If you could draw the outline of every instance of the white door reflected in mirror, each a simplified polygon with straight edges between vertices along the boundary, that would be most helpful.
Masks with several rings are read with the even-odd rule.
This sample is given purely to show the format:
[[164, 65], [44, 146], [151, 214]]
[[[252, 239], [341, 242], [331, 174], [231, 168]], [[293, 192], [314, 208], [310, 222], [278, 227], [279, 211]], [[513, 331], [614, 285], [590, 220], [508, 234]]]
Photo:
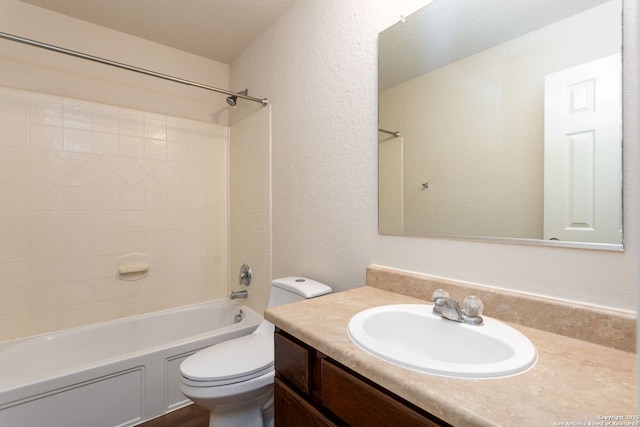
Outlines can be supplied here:
[[545, 135], [544, 238], [565, 241], [618, 243], [622, 241], [621, 208], [621, 137], [622, 133], [621, 92], [610, 88], [620, 88], [621, 70], [620, 54], [607, 57], [547, 75], [545, 79]]

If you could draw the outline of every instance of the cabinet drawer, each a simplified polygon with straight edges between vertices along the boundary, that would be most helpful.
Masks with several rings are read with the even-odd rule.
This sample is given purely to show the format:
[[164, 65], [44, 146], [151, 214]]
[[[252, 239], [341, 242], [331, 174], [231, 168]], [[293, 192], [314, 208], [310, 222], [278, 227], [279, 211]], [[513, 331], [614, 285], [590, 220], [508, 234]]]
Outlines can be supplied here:
[[433, 419], [414, 410], [387, 394], [370, 385], [334, 364], [326, 359], [321, 360], [321, 374], [322, 400], [323, 406], [349, 425], [355, 427], [361, 426], [418, 427], [423, 427], [447, 425], [446, 423], [440, 424], [437, 419]]
[[310, 366], [310, 350], [296, 343], [276, 331], [275, 338], [275, 367], [277, 376], [285, 380], [304, 394], [309, 394], [310, 390], [311, 377]]
[[336, 427], [336, 425], [326, 418], [314, 407], [309, 403], [304, 400], [295, 392], [290, 389], [277, 378], [274, 381], [275, 425], [279, 427], [298, 427], [302, 426], [309, 427]]

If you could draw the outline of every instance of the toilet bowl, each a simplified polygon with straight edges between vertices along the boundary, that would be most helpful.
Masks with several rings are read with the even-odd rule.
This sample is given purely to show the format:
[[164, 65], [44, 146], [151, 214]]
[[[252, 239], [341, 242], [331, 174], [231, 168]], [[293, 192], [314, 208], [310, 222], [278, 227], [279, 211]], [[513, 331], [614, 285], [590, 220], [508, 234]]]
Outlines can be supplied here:
[[[179, 387], [182, 393], [197, 405], [210, 411], [209, 427], [262, 427], [273, 426], [273, 402], [274, 348], [273, 339], [274, 325], [264, 319], [257, 329], [252, 334], [223, 342], [199, 351], [184, 360], [180, 367], [181, 374]], [[269, 307], [316, 297], [330, 293], [331, 288], [314, 280], [292, 276], [274, 280], [271, 285]]]

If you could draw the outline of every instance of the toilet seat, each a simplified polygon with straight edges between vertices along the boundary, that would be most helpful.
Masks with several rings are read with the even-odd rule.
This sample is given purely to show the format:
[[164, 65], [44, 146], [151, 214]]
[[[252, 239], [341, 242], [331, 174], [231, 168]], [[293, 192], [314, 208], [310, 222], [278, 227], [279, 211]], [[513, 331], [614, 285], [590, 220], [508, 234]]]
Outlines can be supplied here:
[[205, 349], [201, 350], [187, 358], [180, 366], [183, 384], [195, 387], [215, 387], [247, 381], [267, 374], [274, 370], [274, 346], [272, 337], [263, 333], [253, 333], [253, 334], [222, 342]]

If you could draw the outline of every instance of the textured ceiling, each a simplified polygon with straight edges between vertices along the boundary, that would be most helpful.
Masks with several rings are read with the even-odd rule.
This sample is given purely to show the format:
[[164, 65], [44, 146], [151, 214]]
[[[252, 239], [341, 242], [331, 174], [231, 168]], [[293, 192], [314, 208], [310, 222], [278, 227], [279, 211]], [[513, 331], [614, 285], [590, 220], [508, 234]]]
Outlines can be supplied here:
[[293, 4], [296, 0], [107, 0], [21, 0], [21, 1], [102, 26], [169, 46], [223, 63], [229, 63], [244, 51], [261, 33]]

